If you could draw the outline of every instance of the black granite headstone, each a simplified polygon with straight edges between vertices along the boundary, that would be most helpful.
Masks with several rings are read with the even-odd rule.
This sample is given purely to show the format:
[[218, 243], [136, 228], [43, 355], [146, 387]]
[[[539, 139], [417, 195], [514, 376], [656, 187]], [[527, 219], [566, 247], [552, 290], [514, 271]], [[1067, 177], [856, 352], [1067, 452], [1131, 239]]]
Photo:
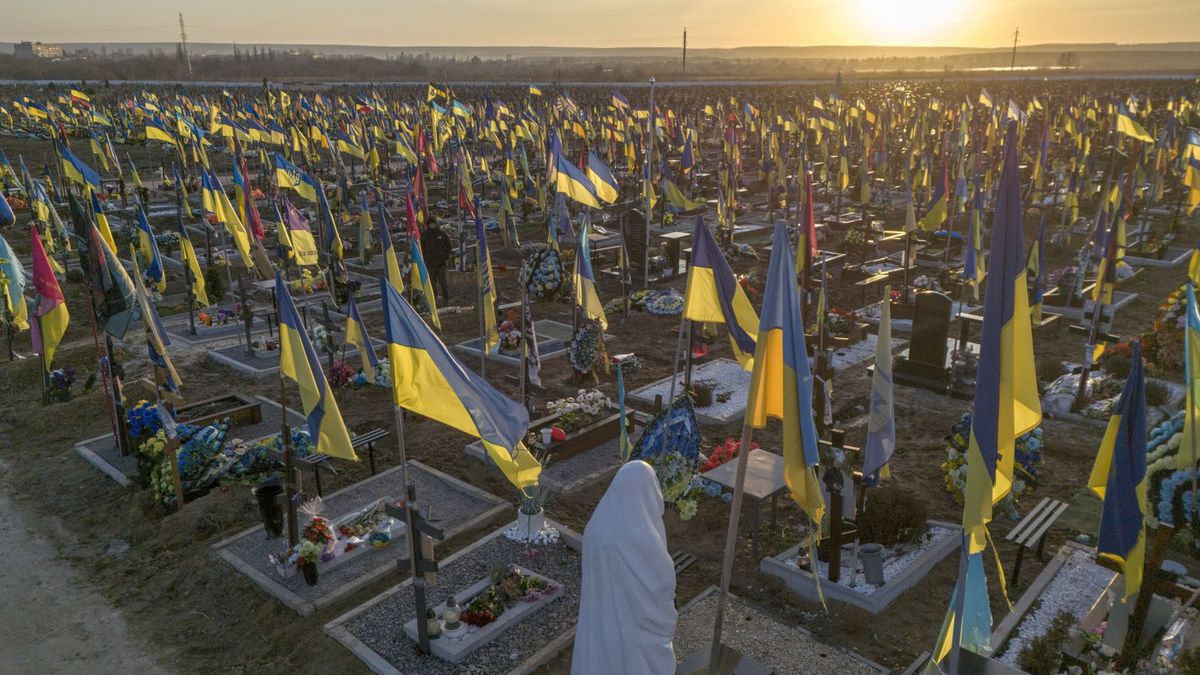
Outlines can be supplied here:
[[943, 293], [928, 291], [917, 294], [913, 314], [911, 344], [908, 356], [910, 362], [942, 368], [946, 365], [947, 343], [950, 328], [952, 303], [951, 298]]

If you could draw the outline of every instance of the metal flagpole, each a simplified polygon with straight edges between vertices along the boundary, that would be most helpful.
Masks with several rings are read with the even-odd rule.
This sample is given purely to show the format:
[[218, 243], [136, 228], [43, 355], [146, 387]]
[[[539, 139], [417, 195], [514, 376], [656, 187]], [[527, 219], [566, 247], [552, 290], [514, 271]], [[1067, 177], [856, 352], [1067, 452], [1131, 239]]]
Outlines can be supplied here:
[[968, 571], [968, 563], [970, 534], [964, 531], [963, 536], [963, 541], [960, 547], [960, 559], [957, 582], [954, 599], [954, 623], [951, 629], [951, 645], [949, 653], [949, 675], [958, 675], [960, 662], [961, 640], [963, 624], [963, 616], [965, 609], [965, 601], [966, 579]]
[[643, 183], [645, 214], [645, 228], [643, 232], [643, 290], [649, 287], [649, 263], [650, 229], [652, 218], [652, 196], [653, 159], [655, 148], [655, 78], [651, 77], [649, 81], [650, 89], [648, 119], [648, 133], [646, 157], [646, 172]]
[[[411, 542], [418, 536], [414, 529], [413, 516], [412, 510], [415, 506], [415, 489], [410, 480], [407, 462], [404, 431], [404, 409], [399, 406], [394, 405], [394, 411], [398, 448], [399, 459], [403, 484], [403, 508], [405, 515], [406, 538]], [[409, 557], [409, 571], [414, 587], [423, 587], [425, 579], [417, 574], [417, 566], [416, 555], [410, 552]], [[414, 552], [419, 549], [410, 542], [409, 548]], [[424, 617], [417, 617], [418, 623], [424, 621]]]
[[[281, 415], [280, 432], [284, 450], [285, 468], [284, 481], [287, 519], [288, 541], [289, 547], [295, 547], [298, 542], [298, 527], [295, 500], [296, 495], [295, 484], [295, 471], [293, 463], [293, 450], [288, 416], [286, 383], [286, 379], [281, 362], [279, 371]], [[276, 296], [276, 316], [280, 317], [280, 301]]]
[[685, 331], [686, 314], [681, 311], [681, 317], [678, 329], [678, 335], [675, 349], [669, 397], [667, 403], [668, 409], [675, 399], [676, 382], [678, 378], [680, 357], [680, 353], [683, 346], [683, 339]]
[[740, 447], [744, 450], [738, 453], [735, 484], [726, 538], [720, 586], [707, 672], [714, 673], [720, 657], [724, 609], [732, 574], [734, 558], [738, 534], [746, 471], [753, 428], [744, 422]]

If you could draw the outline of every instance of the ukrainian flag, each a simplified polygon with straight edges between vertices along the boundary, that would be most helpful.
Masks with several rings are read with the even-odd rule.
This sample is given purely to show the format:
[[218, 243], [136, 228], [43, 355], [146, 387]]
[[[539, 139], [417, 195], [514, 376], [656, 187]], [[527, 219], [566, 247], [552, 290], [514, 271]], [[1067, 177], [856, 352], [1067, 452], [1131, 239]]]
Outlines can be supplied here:
[[142, 274], [135, 257], [133, 263], [136, 294], [146, 338], [149, 359], [164, 375], [164, 388], [173, 393], [179, 393], [182, 382], [169, 357], [166, 347], [170, 345], [170, 341], [153, 304], [149, 299], [146, 289], [142, 281]]
[[64, 144], [58, 144], [59, 152], [64, 175], [70, 180], [84, 187], [89, 185], [95, 189], [99, 189], [101, 182], [101, 178], [99, 174], [74, 154]]
[[354, 298], [352, 296], [347, 304], [346, 313], [347, 317], [345, 329], [345, 338], [346, 344], [352, 345], [357, 348], [362, 362], [362, 370], [369, 376], [374, 372], [374, 368], [378, 365], [378, 359], [370, 340], [365, 324], [362, 319]]
[[111, 250], [116, 251], [115, 241], [110, 228], [107, 217], [101, 206], [97, 195], [94, 189], [89, 189], [91, 201], [92, 214], [97, 226], [98, 230]]
[[4, 280], [0, 289], [4, 294], [4, 308], [11, 318], [10, 320], [18, 331], [29, 329], [28, 310], [24, 295], [24, 290], [26, 285], [25, 272], [19, 259], [2, 235], [0, 235], [0, 279]]
[[566, 158], [556, 140], [553, 161], [553, 178], [556, 190], [558, 193], [567, 195], [575, 201], [590, 207], [600, 209], [601, 205], [597, 197], [596, 189], [592, 182], [582, 171]]
[[202, 195], [205, 209], [213, 213], [229, 232], [246, 268], [251, 270], [255, 268], [250, 248], [249, 237], [236, 211], [215, 174], [206, 169], [201, 169], [202, 185]]
[[685, 212], [694, 211], [703, 208], [706, 203], [702, 200], [692, 200], [687, 198], [674, 182], [664, 176], [661, 180], [668, 207], [673, 211], [678, 212]]
[[410, 252], [410, 282], [413, 287], [420, 290], [429, 308], [431, 322], [437, 329], [441, 330], [440, 319], [437, 310], [436, 297], [426, 265], [423, 259], [419, 237], [410, 230], [409, 236]]
[[1013, 478], [1016, 438], [1035, 428], [1041, 422], [1041, 407], [1036, 385], [1022, 234], [1023, 220], [1018, 152], [1017, 123], [1009, 122], [1006, 135], [1004, 165], [997, 194], [997, 206], [993, 219], [991, 251], [992, 282], [987, 286], [984, 304], [980, 357], [968, 452], [968, 474], [964, 495], [962, 556], [966, 574], [959, 579], [954, 601], [947, 614], [932, 662], [940, 662], [956, 643], [977, 652], [985, 646], [992, 625], [981, 556], [988, 539], [987, 525], [992, 518], [993, 505], [1010, 492]]
[[1185, 182], [1189, 189], [1188, 208], [1189, 216], [1200, 204], [1200, 131], [1190, 128], [1187, 131], [1186, 141], [1184, 146]]
[[301, 197], [311, 202], [318, 202], [317, 190], [311, 179], [297, 166], [291, 163], [279, 153], [274, 153], [273, 157], [275, 166], [275, 172], [277, 184], [280, 189], [292, 189]]
[[587, 317], [598, 321], [602, 329], [607, 329], [607, 321], [603, 308], [603, 304], [599, 299], [590, 257], [590, 218], [585, 218], [578, 241], [573, 282], [575, 303], [584, 313]]
[[390, 234], [385, 216], [382, 210], [382, 200], [380, 200], [380, 216], [379, 220], [380, 242], [384, 257], [384, 263], [386, 278], [398, 292], [403, 292], [405, 288], [394, 246]]
[[304, 413], [307, 417], [308, 430], [316, 445], [316, 452], [333, 457], [357, 461], [347, 429], [321, 366], [319, 358], [305, 330], [281, 273], [276, 270], [276, 293], [279, 317], [280, 367], [281, 375], [295, 382], [299, 386]]
[[1196, 464], [1200, 430], [1198, 426], [1200, 422], [1200, 310], [1197, 306], [1193, 282], [1189, 282], [1187, 289], [1186, 321], [1184, 343], [1185, 377], [1186, 381], [1185, 418], [1182, 441], [1177, 456], [1177, 468], [1181, 470], [1189, 469]]
[[[947, 172], [943, 169], [943, 181], [936, 186], [928, 210], [918, 223], [920, 228], [930, 232], [938, 230], [946, 221], [948, 214], [948, 201], [949, 189]], [[946, 246], [950, 244], [947, 234]]]
[[31, 325], [32, 340], [35, 352], [42, 355], [44, 368], [47, 372], [51, 371], [53, 358], [58, 345], [66, 331], [69, 321], [69, 312], [51, 265], [35, 226], [30, 225], [31, 253], [35, 291], [35, 307], [34, 320]]
[[521, 443], [529, 425], [528, 411], [521, 405], [508, 399], [475, 373], [463, 367], [402, 297], [384, 278], [380, 282], [394, 404], [443, 423], [481, 440], [489, 455], [512, 484], [521, 490], [538, 483], [542, 467]]
[[1132, 367], [1108, 426], [1087, 485], [1103, 502], [1097, 549], [1099, 556], [1113, 560], [1120, 564], [1125, 577], [1124, 600], [1136, 593], [1141, 586], [1145, 556], [1144, 515], [1147, 509], [1146, 459], [1147, 451], [1147, 435], [1144, 380], [1140, 344], [1136, 339], [1132, 346]]
[[138, 204], [137, 209], [137, 232], [140, 251], [147, 264], [145, 275], [159, 293], [163, 292], [166, 287], [165, 271], [155, 237], [142, 208]]
[[609, 204], [615, 204], [619, 197], [619, 185], [611, 170], [595, 152], [589, 150], [588, 157], [587, 177], [591, 182], [598, 198]]
[[190, 274], [193, 294], [196, 300], [203, 306], [207, 306], [211, 304], [206, 294], [205, 281], [193, 246], [181, 216], [180, 216], [177, 223], [181, 255], [181, 261]]
[[161, 120], [156, 117], [147, 117], [145, 123], [145, 133], [147, 141], [155, 140], [165, 142], [177, 147], [178, 143], [175, 136], [171, 132], [167, 130], [167, 125]]
[[759, 318], [708, 228], [701, 217], [696, 217], [692, 238], [693, 244], [684, 301], [684, 316], [687, 320], [711, 323], [724, 323], [727, 327], [733, 352], [744, 369], [752, 371], [758, 331]]
[[1044, 244], [1044, 235], [1045, 217], [1043, 211], [1034, 239], [1027, 262], [1026, 271], [1027, 276], [1030, 280], [1029, 293], [1029, 301], [1031, 309], [1031, 320], [1033, 324], [1040, 324], [1042, 319], [1044, 288], [1045, 284], [1041, 261]]
[[484, 333], [484, 347], [487, 352], [493, 353], [499, 348], [499, 337], [495, 313], [496, 294], [489, 249], [478, 196], [475, 200], [475, 213], [477, 244], [477, 277], [479, 289], [479, 296], [480, 312], [482, 312]]
[[748, 393], [745, 423], [755, 428], [765, 428], [768, 417], [778, 418], [783, 424], [782, 444], [785, 478], [793, 499], [807, 514], [813, 522], [821, 523], [825, 509], [821, 486], [816, 473], [819, 462], [817, 433], [812, 409], [812, 377], [809, 367], [799, 295], [792, 266], [793, 254], [784, 225], [777, 224], [774, 232], [762, 314], [758, 330], [751, 384]]
[[1135, 120], [1125, 104], [1121, 103], [1118, 107], [1117, 112], [1117, 132], [1139, 141], [1150, 143], [1154, 143], [1155, 139]]
[[969, 240], [964, 260], [963, 277], [970, 282], [975, 300], [979, 300], [979, 292], [986, 275], [986, 260], [982, 248], [982, 190], [977, 186], [976, 193], [970, 219], [968, 236]]

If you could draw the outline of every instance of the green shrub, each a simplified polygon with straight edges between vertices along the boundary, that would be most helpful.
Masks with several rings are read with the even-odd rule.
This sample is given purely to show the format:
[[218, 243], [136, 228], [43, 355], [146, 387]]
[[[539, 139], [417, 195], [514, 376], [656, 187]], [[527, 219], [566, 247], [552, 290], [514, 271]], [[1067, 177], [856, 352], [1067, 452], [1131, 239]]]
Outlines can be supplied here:
[[889, 487], [869, 490], [864, 511], [860, 514], [857, 524], [860, 539], [864, 542], [876, 543], [889, 547], [902, 542], [911, 542], [925, 534], [928, 514], [926, 505], [909, 492], [896, 487]]
[[1076, 623], [1075, 617], [1068, 612], [1062, 612], [1056, 616], [1050, 627], [1043, 635], [1032, 641], [1018, 653], [1018, 666], [1031, 675], [1054, 675], [1058, 673], [1062, 664], [1062, 645], [1069, 638], [1071, 629]]
[[1155, 380], [1150, 380], [1145, 383], [1145, 397], [1147, 406], [1160, 406], [1166, 404], [1170, 397], [1170, 390], [1166, 383]]

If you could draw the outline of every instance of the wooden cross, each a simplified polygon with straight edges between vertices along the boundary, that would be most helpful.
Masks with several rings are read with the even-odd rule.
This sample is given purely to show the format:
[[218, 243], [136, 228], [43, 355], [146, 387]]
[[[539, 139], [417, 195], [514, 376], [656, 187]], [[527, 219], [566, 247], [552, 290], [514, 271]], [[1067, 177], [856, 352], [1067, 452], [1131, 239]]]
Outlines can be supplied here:
[[[834, 458], [826, 469], [823, 479], [830, 496], [830, 502], [828, 506], [829, 520], [828, 561], [828, 579], [835, 583], [839, 582], [841, 567], [841, 548], [844, 538], [851, 536], [857, 537], [857, 529], [844, 530], [843, 524], [844, 497], [843, 492], [847, 475], [840, 466], [847, 464], [846, 458], [839, 462]], [[841, 453], [844, 458], [858, 453], [859, 448], [844, 444], [844, 431], [840, 429], [833, 429], [830, 441], [821, 441], [821, 445], [826, 447], [830, 455]], [[852, 473], [848, 476], [852, 482], [854, 478]]]
[[238, 282], [238, 296], [241, 306], [241, 317], [244, 323], [245, 328], [246, 348], [246, 353], [249, 357], [254, 355], [254, 350], [252, 340], [252, 325], [253, 319], [252, 302], [250, 294], [245, 285], [245, 277], [239, 277]]
[[408, 554], [412, 558], [402, 558], [397, 561], [398, 569], [402, 571], [415, 569], [418, 574], [412, 578], [412, 582], [415, 598], [415, 607], [419, 649], [424, 654], [430, 654], [428, 627], [426, 619], [428, 608], [425, 593], [426, 586], [436, 586], [439, 565], [434, 556], [434, 542], [445, 538], [444, 530], [433, 525], [421, 515], [415, 503], [415, 486], [410, 484], [407, 488], [408, 500], [399, 504], [385, 504], [385, 514], [402, 522], [411, 522], [413, 531], [405, 534], [408, 547]]

